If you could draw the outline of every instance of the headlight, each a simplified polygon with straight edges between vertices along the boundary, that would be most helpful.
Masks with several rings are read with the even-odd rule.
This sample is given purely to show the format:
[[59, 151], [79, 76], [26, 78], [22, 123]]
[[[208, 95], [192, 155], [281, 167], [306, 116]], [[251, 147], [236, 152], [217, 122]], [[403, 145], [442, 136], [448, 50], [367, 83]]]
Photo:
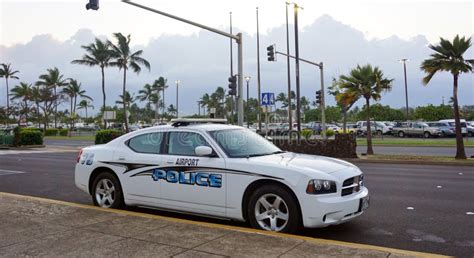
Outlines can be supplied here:
[[326, 180], [320, 180], [314, 179], [309, 181], [306, 191], [309, 194], [323, 194], [334, 193], [338, 190], [336, 188], [336, 184], [334, 181]]

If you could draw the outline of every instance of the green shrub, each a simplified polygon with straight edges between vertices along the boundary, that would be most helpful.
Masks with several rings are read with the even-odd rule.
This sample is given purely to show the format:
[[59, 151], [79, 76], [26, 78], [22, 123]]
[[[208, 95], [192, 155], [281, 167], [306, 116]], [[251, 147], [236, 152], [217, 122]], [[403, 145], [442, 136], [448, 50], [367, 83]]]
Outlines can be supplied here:
[[14, 133], [13, 146], [19, 146], [20, 144], [20, 136], [21, 128], [17, 126], [17, 127], [14, 128], [13, 133]]
[[27, 127], [25, 128], [21, 128], [22, 131], [27, 130], [32, 131], [36, 131], [42, 133], [43, 133], [43, 130], [41, 128]]
[[59, 130], [59, 135], [62, 136], [68, 136], [69, 129], [65, 128]]
[[327, 130], [326, 131], [326, 135], [327, 137], [331, 137], [335, 135], [335, 134], [334, 130], [330, 129], [329, 129]]
[[121, 131], [113, 130], [98, 130], [95, 137], [95, 144], [103, 144], [107, 143], [116, 138], [122, 135], [122, 133]]
[[306, 140], [310, 139], [313, 134], [313, 130], [309, 129], [303, 129], [301, 133], [302, 135]]
[[13, 135], [5, 134], [0, 134], [0, 146], [5, 145], [3, 146], [8, 146], [13, 145], [14, 136]]
[[46, 130], [44, 134], [46, 136], [57, 136], [59, 131], [58, 129], [54, 128], [50, 128], [46, 129]]
[[41, 132], [30, 130], [21, 130], [19, 134], [19, 141], [18, 145], [22, 146], [27, 145], [42, 145], [43, 143], [43, 136]]

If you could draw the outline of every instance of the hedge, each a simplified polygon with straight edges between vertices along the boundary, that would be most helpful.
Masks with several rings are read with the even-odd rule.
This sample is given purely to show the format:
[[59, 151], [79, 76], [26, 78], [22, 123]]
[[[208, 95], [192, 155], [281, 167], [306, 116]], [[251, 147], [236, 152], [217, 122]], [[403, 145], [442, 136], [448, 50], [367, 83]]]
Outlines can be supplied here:
[[69, 129], [65, 128], [59, 130], [59, 135], [62, 136], [68, 136]]
[[54, 128], [50, 128], [46, 129], [46, 130], [44, 134], [44, 136], [57, 136], [59, 131], [58, 129]]
[[98, 130], [95, 137], [95, 144], [103, 144], [107, 143], [123, 134], [121, 131], [113, 130]]
[[43, 136], [41, 132], [30, 130], [20, 130], [19, 137], [18, 145], [20, 146], [31, 145], [42, 145], [43, 143]]
[[25, 128], [21, 128], [22, 132], [23, 130], [36, 131], [42, 133], [43, 133], [43, 129], [39, 128], [31, 127], [27, 127]]

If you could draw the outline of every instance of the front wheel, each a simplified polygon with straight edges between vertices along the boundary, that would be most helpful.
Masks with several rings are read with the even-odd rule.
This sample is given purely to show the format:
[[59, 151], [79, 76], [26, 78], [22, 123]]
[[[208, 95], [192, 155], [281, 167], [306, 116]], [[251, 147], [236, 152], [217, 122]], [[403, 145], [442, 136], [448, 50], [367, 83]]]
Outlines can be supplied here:
[[432, 135], [428, 132], [424, 132], [424, 138], [430, 138], [431, 136]]
[[400, 138], [404, 138], [405, 137], [405, 133], [402, 131], [400, 131], [399, 130], [398, 135]]
[[300, 214], [298, 206], [296, 205], [297, 201], [286, 189], [275, 185], [269, 185], [258, 188], [251, 196], [247, 210], [250, 223], [252, 227], [269, 231], [273, 231], [289, 233], [295, 232], [300, 222]]
[[108, 172], [103, 172], [96, 177], [93, 184], [93, 188], [92, 197], [94, 205], [104, 208], [120, 208], [124, 206], [123, 194], [119, 180], [115, 176]]

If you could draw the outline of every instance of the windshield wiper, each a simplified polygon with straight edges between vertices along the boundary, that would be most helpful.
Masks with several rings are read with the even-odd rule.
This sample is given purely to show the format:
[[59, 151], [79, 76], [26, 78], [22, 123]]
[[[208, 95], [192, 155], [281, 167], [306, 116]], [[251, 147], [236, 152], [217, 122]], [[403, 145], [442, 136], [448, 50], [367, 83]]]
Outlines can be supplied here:
[[280, 151], [276, 151], [271, 153], [267, 153], [251, 154], [244, 156], [248, 158], [252, 157], [256, 157], [261, 156], [271, 155], [284, 153], [287, 151], [283, 151], [279, 150]]

